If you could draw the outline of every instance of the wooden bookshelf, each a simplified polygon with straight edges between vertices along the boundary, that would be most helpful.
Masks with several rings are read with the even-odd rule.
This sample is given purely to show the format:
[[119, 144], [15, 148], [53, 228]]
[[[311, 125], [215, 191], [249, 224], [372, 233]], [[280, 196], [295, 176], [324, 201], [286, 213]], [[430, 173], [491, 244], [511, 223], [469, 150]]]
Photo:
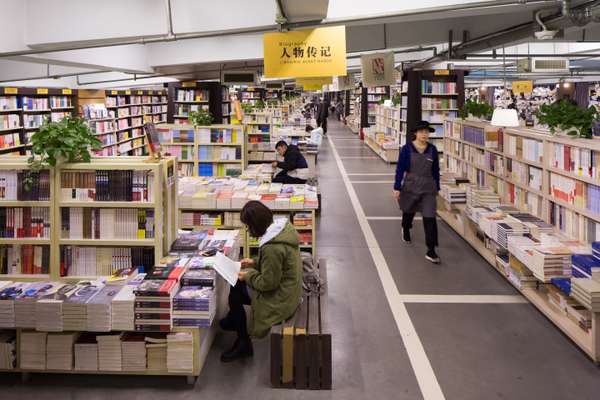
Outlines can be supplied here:
[[[155, 260], [160, 260], [167, 252], [176, 234], [177, 202], [176, 160], [172, 158], [153, 163], [144, 157], [96, 157], [89, 163], [64, 164], [49, 170], [49, 179], [50, 201], [2, 201], [0, 204], [9, 207], [17, 205], [21, 207], [43, 207], [49, 209], [50, 234], [48, 238], [0, 238], [0, 244], [15, 245], [39, 244], [49, 246], [49, 258], [48, 273], [40, 274], [0, 274], [0, 280], [49, 280], [72, 279], [69, 275], [61, 276], [61, 246], [73, 246], [121, 248], [142, 247], [150, 248]], [[70, 239], [61, 237], [61, 209], [80, 208], [153, 209], [154, 221], [154, 237], [150, 239], [127, 240], [123, 239]], [[64, 172], [83, 171], [98, 171], [96, 170], [146, 171], [151, 175], [153, 188], [152, 201], [142, 202], [80, 201], [62, 200], [61, 195], [61, 182]], [[0, 158], [0, 170], [9, 171], [27, 171], [27, 157], [11, 157], [9, 158]]]
[[46, 119], [52, 122], [58, 121], [66, 116], [75, 116], [77, 109], [77, 90], [69, 89], [43, 88], [0, 87], [0, 154], [13, 155], [24, 155], [28, 154], [30, 138]]
[[246, 165], [250, 163], [269, 163], [276, 160], [276, 154], [272, 140], [273, 130], [272, 117], [272, 113], [266, 110], [254, 110], [253, 112], [245, 114], [242, 121], [245, 127], [247, 155], [246, 156]]
[[[173, 124], [164, 124], [157, 127], [161, 135], [161, 146], [166, 153], [177, 154], [179, 169], [179, 175], [184, 176], [228, 176], [226, 164], [235, 165], [235, 170], [242, 172], [246, 156], [244, 127], [240, 125], [213, 125], [195, 128], [191, 125]], [[222, 148], [235, 149], [236, 159], [225, 160], [213, 154], [213, 159], [201, 159], [200, 150], [207, 147], [216, 151]], [[208, 129], [220, 137], [231, 131], [231, 139], [226, 139], [223, 143], [204, 140], [200, 134]], [[210, 163], [213, 171], [217, 170], [217, 174], [207, 175], [201, 175]], [[185, 135], [185, 141], [181, 139]]]
[[231, 113], [228, 88], [222, 85], [218, 82], [206, 82], [189, 81], [185, 82], [176, 82], [168, 84], [168, 106], [167, 123], [189, 124], [188, 118], [191, 112], [203, 109], [210, 112], [213, 117], [213, 122], [226, 124], [230, 122], [229, 114]]
[[254, 87], [247, 87], [241, 89], [237, 91], [237, 96], [241, 103], [248, 103], [254, 105], [256, 105], [258, 101], [265, 101], [266, 97], [266, 91], [264, 88]]

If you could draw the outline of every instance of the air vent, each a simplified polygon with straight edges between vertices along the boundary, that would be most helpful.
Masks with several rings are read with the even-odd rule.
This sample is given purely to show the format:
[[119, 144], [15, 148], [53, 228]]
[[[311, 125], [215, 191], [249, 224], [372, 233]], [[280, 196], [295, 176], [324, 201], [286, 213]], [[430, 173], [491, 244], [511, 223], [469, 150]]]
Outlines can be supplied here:
[[531, 72], [569, 72], [569, 59], [532, 59], [532, 65]]

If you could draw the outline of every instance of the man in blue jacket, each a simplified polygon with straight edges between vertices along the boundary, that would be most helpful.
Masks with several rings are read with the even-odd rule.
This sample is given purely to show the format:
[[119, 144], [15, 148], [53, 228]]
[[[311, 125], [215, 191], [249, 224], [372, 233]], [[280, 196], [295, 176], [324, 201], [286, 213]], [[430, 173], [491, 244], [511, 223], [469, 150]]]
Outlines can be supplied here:
[[426, 259], [433, 263], [439, 264], [440, 260], [434, 248], [438, 245], [438, 236], [436, 218], [436, 199], [437, 193], [440, 189], [440, 177], [439, 156], [436, 146], [428, 142], [429, 134], [436, 131], [425, 121], [420, 121], [410, 132], [415, 138], [402, 147], [397, 164], [394, 187], [394, 196], [398, 201], [403, 213], [402, 219], [403, 233], [403, 242], [411, 243], [410, 229], [416, 212], [422, 212], [427, 248]]

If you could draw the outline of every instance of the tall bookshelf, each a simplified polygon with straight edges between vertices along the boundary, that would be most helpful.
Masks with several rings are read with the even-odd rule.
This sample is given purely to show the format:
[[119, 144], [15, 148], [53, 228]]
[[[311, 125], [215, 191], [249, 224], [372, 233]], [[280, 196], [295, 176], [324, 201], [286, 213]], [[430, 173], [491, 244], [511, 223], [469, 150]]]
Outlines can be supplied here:
[[376, 107], [376, 124], [365, 130], [365, 143], [378, 155], [385, 161], [390, 163], [394, 163], [398, 161], [400, 147], [406, 143], [406, 135], [400, 131], [401, 127], [400, 117], [401, 109], [398, 107], [388, 107], [378, 104]]
[[77, 90], [67, 89], [4, 87], [0, 91], [0, 154], [25, 155], [30, 147], [29, 143], [31, 137], [39, 128], [45, 120], [57, 121], [67, 116], [75, 116], [77, 109]]
[[[41, 253], [45, 259], [42, 271], [25, 271], [0, 274], [0, 280], [26, 281], [95, 279], [100, 276], [110, 275], [114, 269], [126, 266], [124, 260], [131, 260], [131, 249], [147, 249], [148, 263], [160, 260], [167, 252], [176, 234], [177, 198], [176, 161], [172, 158], [150, 163], [146, 157], [98, 157], [87, 163], [64, 164], [49, 170], [46, 177], [29, 192], [22, 190], [16, 175], [28, 171], [27, 158], [23, 157], [0, 158], [0, 173], [15, 176], [5, 181], [14, 187], [6, 193], [17, 193], [17, 198], [25, 198], [44, 191], [48, 194], [40, 200], [15, 200], [13, 196], [0, 202], [4, 208], [36, 208], [46, 210], [35, 215], [42, 215], [45, 224], [41, 234], [38, 230], [25, 231], [19, 238], [1, 238], [0, 244], [4, 246], [23, 246], [27, 245], [48, 246]], [[100, 238], [96, 238], [98, 232], [90, 232], [88, 224], [92, 219], [78, 219], [83, 215], [90, 217], [94, 213], [106, 214], [102, 210], [114, 210], [115, 215], [126, 215], [128, 210], [132, 223], [126, 230], [120, 219], [115, 220], [116, 228], [107, 223], [108, 219], [103, 220], [106, 229], [100, 232]], [[95, 272], [83, 275], [77, 274], [75, 269], [66, 271], [65, 257], [67, 248], [76, 249], [70, 256], [71, 262], [78, 263], [77, 255], [88, 256], [87, 267]], [[141, 215], [154, 220], [151, 237], [140, 238], [141, 232], [136, 233]], [[112, 251], [112, 258], [108, 265], [102, 264], [106, 270], [101, 269], [91, 255], [96, 251], [95, 258]], [[112, 190], [101, 199], [96, 197], [96, 188], [108, 187], [106, 182], [113, 183]], [[146, 187], [140, 179], [142, 175], [146, 177]], [[74, 229], [66, 230], [67, 221]], [[141, 199], [137, 201], [135, 193], [140, 194]], [[135, 215], [135, 210], [144, 211]], [[80, 262], [77, 269], [82, 270]]]
[[240, 102], [249, 104], [256, 105], [258, 101], [265, 101], [266, 96], [266, 92], [264, 88], [252, 87], [247, 87], [238, 90], [238, 98]]
[[361, 100], [362, 104], [361, 117], [361, 124], [363, 128], [371, 126], [376, 124], [377, 112], [377, 105], [383, 100], [390, 98], [390, 86], [378, 86], [376, 87], [363, 88]]
[[[600, 240], [600, 201], [597, 194], [600, 190], [600, 177], [591, 163], [599, 159], [600, 145], [596, 140], [576, 139], [561, 135], [551, 135], [540, 129], [516, 128], [501, 129], [484, 122], [457, 119], [445, 122], [445, 168], [447, 172], [468, 178], [471, 184], [491, 189], [499, 195], [502, 204], [509, 204], [517, 209], [534, 215], [551, 224], [567, 238], [587, 244]], [[478, 226], [468, 219], [464, 205], [448, 204], [442, 200], [443, 206], [438, 209], [438, 214], [493, 266], [513, 284], [528, 300], [591, 358], [597, 363], [600, 359], [600, 313], [590, 310], [592, 326], [582, 327], [576, 316], [569, 314], [568, 307], [558, 306], [551, 300], [549, 279], [536, 277], [533, 287], [515, 281], [498, 260], [495, 246], [490, 244], [490, 239], [482, 235]], [[509, 247], [509, 260], [517, 259], [532, 277], [535, 266], [522, 261], [521, 255], [512, 252]], [[578, 305], [572, 295], [568, 301]]]
[[255, 110], [254, 112], [245, 114], [242, 121], [245, 127], [247, 140], [247, 163], [262, 163], [275, 161], [276, 157], [274, 146], [272, 142], [273, 126], [271, 113], [264, 111]]
[[172, 123], [189, 124], [189, 116], [191, 112], [203, 109], [210, 112], [213, 117], [213, 123], [230, 123], [231, 107], [229, 97], [229, 91], [227, 87], [222, 85], [218, 82], [207, 82], [187, 81], [187, 82], [168, 83], [168, 109], [167, 122]]
[[233, 176], [239, 176], [242, 172], [245, 161], [245, 144], [244, 129], [242, 125], [213, 125], [195, 128], [191, 125], [173, 124], [164, 124], [157, 128], [160, 135], [161, 146], [164, 152], [177, 158], [179, 176], [212, 176], [216, 177]]
[[[231, 124], [231, 116], [233, 109], [229, 91], [229, 87], [223, 85], [221, 88], [221, 104], [222, 102], [221, 108], [222, 112], [221, 123], [224, 124]], [[214, 121], [217, 122], [219, 121]]]
[[[103, 155], [126, 156], [140, 156], [148, 154], [147, 144], [144, 136], [143, 127], [144, 123], [152, 122], [157, 124], [166, 122], [167, 108], [167, 100], [166, 91], [142, 90], [108, 90], [105, 94], [105, 105], [109, 112], [108, 118], [114, 118], [115, 130], [115, 141], [103, 139], [104, 145]], [[109, 133], [110, 129], [101, 131]], [[94, 121], [98, 123], [107, 121]]]
[[430, 134], [430, 139], [443, 153], [444, 121], [458, 117], [458, 110], [464, 105], [464, 70], [422, 70], [418, 71], [408, 71], [406, 89], [406, 115], [401, 117], [406, 120], [407, 133], [421, 120], [428, 121], [437, 132]]

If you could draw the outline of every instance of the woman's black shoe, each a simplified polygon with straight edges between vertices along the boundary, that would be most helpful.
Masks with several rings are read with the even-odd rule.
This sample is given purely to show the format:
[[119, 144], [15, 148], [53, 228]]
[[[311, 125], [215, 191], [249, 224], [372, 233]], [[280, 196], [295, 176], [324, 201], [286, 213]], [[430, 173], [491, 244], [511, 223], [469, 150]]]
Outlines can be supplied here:
[[234, 326], [232, 321], [230, 318], [226, 317], [219, 321], [220, 328], [225, 331], [236, 331], [236, 327]]
[[231, 362], [240, 359], [253, 356], [253, 347], [250, 338], [247, 338], [242, 340], [238, 338], [230, 349], [222, 353], [221, 358], [221, 362]]
[[410, 230], [405, 228], [403, 228], [403, 242], [408, 243], [406, 244], [411, 244], [411, 239]]

